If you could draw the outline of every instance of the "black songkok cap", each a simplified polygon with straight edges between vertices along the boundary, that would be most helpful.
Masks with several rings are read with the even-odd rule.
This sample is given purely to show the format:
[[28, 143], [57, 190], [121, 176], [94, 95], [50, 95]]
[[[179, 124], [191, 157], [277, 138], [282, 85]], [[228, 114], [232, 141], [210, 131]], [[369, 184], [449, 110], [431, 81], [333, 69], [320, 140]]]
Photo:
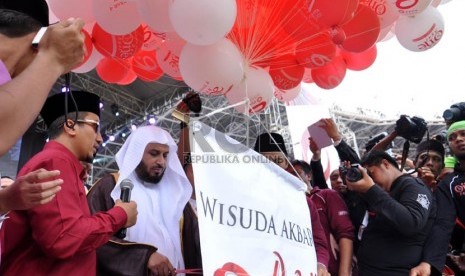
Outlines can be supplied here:
[[40, 22], [44, 27], [49, 25], [49, 11], [48, 6], [45, 0], [0, 0], [0, 9], [8, 9], [12, 10], [26, 14]]
[[439, 141], [433, 140], [427, 140], [418, 144], [416, 151], [416, 157], [417, 157], [422, 153], [428, 150], [430, 151], [434, 151], [440, 154], [444, 160], [445, 153], [445, 149], [443, 145]]
[[255, 151], [260, 153], [267, 152], [280, 152], [282, 151], [287, 157], [287, 152], [284, 141], [283, 137], [280, 134], [276, 133], [263, 133], [258, 136], [256, 141], [255, 144], [254, 149]]
[[[58, 93], [48, 98], [45, 103], [40, 113], [47, 127], [49, 127], [51, 123], [60, 117], [65, 115], [65, 93]], [[100, 97], [97, 95], [89, 92], [83, 91], [72, 91], [71, 93], [74, 98], [79, 112], [90, 112], [100, 116]], [[76, 110], [73, 100], [71, 99], [71, 95], [68, 95], [68, 113], [77, 111]]]

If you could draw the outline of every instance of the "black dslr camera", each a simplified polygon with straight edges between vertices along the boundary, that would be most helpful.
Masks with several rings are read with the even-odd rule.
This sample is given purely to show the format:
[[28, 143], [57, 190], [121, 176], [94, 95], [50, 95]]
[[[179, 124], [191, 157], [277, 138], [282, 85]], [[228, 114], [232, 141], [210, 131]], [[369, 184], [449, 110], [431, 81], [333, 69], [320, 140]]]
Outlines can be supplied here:
[[418, 117], [410, 117], [406, 115], [401, 115], [399, 119], [396, 122], [396, 127], [395, 129], [398, 135], [414, 143], [420, 143], [424, 135], [427, 130], [427, 125], [426, 121], [422, 118]]
[[359, 168], [359, 164], [352, 164], [349, 166], [340, 165], [339, 170], [341, 178], [341, 179], [345, 180], [346, 179], [351, 182], [356, 182], [362, 179], [363, 177], [362, 173]]
[[455, 122], [463, 120], [465, 120], [465, 102], [462, 102], [451, 105], [449, 109], [446, 109], [443, 113], [443, 117], [446, 122]]

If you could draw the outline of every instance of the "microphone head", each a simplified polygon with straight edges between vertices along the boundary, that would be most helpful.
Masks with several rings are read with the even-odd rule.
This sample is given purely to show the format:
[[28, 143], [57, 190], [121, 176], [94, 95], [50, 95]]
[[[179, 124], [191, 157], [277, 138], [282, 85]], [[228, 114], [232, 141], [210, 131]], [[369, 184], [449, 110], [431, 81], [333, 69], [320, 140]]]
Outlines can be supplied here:
[[131, 180], [129, 179], [124, 179], [121, 183], [120, 185], [121, 189], [127, 189], [132, 190], [132, 189], [134, 186]]

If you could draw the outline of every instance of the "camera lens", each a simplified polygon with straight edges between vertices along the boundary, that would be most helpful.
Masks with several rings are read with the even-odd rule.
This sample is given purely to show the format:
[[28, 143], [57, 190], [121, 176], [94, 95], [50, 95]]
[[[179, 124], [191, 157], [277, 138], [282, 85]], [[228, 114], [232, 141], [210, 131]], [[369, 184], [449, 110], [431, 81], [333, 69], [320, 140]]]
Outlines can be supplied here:
[[349, 180], [351, 182], [356, 182], [362, 179], [362, 174], [358, 167], [352, 167], [348, 169], [346, 174], [347, 180]]
[[445, 110], [443, 113], [443, 118], [447, 121], [451, 121], [460, 116], [461, 112], [458, 108], [452, 108]]

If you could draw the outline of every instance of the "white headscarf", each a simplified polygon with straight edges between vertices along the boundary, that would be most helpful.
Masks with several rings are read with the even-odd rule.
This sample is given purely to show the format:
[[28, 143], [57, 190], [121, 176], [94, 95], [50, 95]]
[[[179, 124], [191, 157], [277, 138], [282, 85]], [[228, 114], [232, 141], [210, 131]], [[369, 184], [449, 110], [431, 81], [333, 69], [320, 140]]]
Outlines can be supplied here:
[[[192, 188], [183, 170], [177, 155], [177, 146], [168, 132], [156, 126], [145, 126], [133, 131], [116, 155], [115, 158], [120, 170], [118, 181], [110, 196], [115, 200], [120, 198], [120, 183], [125, 179], [130, 179], [134, 185], [130, 198], [137, 203], [138, 216], [136, 225], [127, 229], [126, 239], [130, 241], [150, 244], [157, 247], [159, 253], [167, 257], [175, 268], [184, 269], [184, 264], [182, 256], [180, 236], [180, 220], [185, 206], [191, 196]], [[158, 184], [146, 183], [138, 178], [135, 172], [136, 168], [141, 161], [146, 147], [150, 143], [157, 143], [169, 145], [169, 152], [164, 175]]]

